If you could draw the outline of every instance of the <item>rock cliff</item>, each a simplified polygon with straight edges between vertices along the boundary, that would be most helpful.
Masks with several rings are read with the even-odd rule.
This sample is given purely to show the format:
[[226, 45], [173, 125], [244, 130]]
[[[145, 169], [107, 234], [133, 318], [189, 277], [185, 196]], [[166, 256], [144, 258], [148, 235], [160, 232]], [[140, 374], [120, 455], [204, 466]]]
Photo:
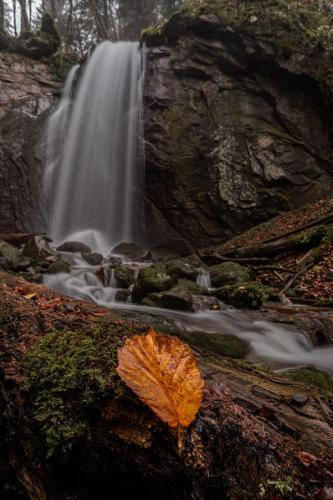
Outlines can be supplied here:
[[145, 96], [146, 188], [150, 237], [159, 245], [168, 245], [185, 251], [187, 246], [204, 246], [223, 240], [275, 215], [327, 195], [333, 186], [333, 148], [332, 125], [333, 108], [332, 47], [332, 10], [326, 5], [319, 7], [312, 2], [261, 1], [241, 2], [227, 0], [223, 2], [194, 2], [163, 25], [143, 33], [143, 39], [148, 47], [148, 57]]
[[62, 83], [52, 73], [48, 64], [28, 58], [24, 56], [5, 52], [0, 52], [0, 180], [1, 202], [0, 232], [31, 231], [40, 230], [44, 227], [39, 205], [39, 194], [41, 175], [41, 165], [42, 157], [45, 152], [43, 134], [49, 109], [55, 101], [55, 95], [61, 91]]

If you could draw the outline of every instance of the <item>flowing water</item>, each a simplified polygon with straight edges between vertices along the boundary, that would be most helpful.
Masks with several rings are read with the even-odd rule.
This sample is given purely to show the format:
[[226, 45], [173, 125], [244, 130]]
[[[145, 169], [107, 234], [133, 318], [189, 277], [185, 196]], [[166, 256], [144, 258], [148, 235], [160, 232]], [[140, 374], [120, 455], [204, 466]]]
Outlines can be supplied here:
[[[142, 52], [137, 43], [121, 42], [114, 44], [110, 42], [103, 42], [93, 52], [86, 64], [79, 82], [72, 109], [66, 105], [65, 93], [56, 114], [62, 117], [53, 116], [50, 123], [49, 134], [55, 137], [48, 142], [59, 145], [59, 130], [68, 122], [67, 131], [59, 158], [56, 150], [50, 151], [45, 183], [48, 187], [52, 182], [52, 195], [50, 201], [48, 232], [52, 239], [57, 243], [67, 240], [83, 241], [96, 249], [101, 246], [107, 248], [122, 241], [136, 241], [142, 238], [142, 222], [140, 200], [142, 186], [141, 157], [142, 145], [142, 87], [144, 62]], [[71, 74], [68, 79], [68, 87], [73, 80]]]
[[[251, 347], [250, 359], [262, 361], [276, 368], [302, 364], [312, 364], [332, 372], [333, 364], [333, 347], [313, 347], [307, 334], [287, 324], [280, 324], [265, 320], [261, 313], [249, 313], [222, 305], [221, 311], [205, 311], [190, 313], [140, 306], [128, 301], [121, 303], [115, 301], [116, 284], [108, 263], [110, 248], [122, 241], [142, 242], [144, 230], [141, 201], [143, 156], [142, 91], [144, 72], [144, 54], [137, 44], [121, 42], [116, 44], [104, 42], [93, 51], [75, 87], [75, 97], [72, 101], [72, 88], [78, 68], [73, 68], [68, 77], [60, 104], [50, 120], [48, 132], [48, 162], [44, 179], [44, 186], [49, 205], [49, 234], [56, 243], [71, 240], [82, 241], [105, 255], [104, 266], [105, 280], [101, 280], [100, 273], [96, 274], [97, 267], [89, 266], [78, 254], [64, 257], [72, 260], [71, 274], [60, 274], [45, 276], [44, 284], [63, 294], [92, 301], [103, 306], [119, 309], [128, 316], [148, 322], [168, 325], [172, 324], [182, 329], [233, 334], [248, 341]], [[203, 286], [211, 288], [209, 273], [203, 269], [196, 281]], [[138, 269], [140, 264], [131, 263]]]

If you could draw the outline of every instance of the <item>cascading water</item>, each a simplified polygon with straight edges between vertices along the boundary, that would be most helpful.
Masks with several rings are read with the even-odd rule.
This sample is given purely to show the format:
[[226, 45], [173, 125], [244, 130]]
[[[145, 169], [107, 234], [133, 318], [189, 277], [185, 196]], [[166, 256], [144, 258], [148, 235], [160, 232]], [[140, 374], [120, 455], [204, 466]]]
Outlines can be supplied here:
[[[141, 143], [142, 139], [142, 85], [144, 74], [144, 63], [141, 49], [137, 43], [121, 42], [114, 44], [110, 42], [103, 42], [94, 50], [87, 63], [80, 80], [70, 115], [66, 137], [62, 146], [61, 159], [53, 147], [45, 176], [46, 190], [52, 182], [52, 192], [50, 199], [48, 233], [56, 243], [68, 240], [74, 240], [86, 243], [95, 249], [109, 248], [122, 241], [137, 241], [142, 239], [142, 210], [140, 204], [142, 173]], [[50, 122], [50, 131], [55, 137], [49, 142], [59, 144], [59, 129], [63, 128], [64, 117], [69, 110], [65, 102], [65, 92], [63, 100]], [[55, 118], [57, 113], [62, 115], [61, 123]], [[72, 73], [68, 79], [68, 87], [72, 81]], [[52, 124], [53, 117], [59, 127]]]

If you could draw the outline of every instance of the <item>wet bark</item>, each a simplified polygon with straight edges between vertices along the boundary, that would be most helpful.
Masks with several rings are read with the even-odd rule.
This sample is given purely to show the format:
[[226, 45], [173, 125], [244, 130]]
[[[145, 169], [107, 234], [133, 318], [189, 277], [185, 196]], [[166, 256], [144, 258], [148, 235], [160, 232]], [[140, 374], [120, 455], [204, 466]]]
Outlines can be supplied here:
[[48, 459], [45, 455], [45, 440], [41, 424], [34, 417], [31, 394], [25, 387], [26, 376], [25, 355], [51, 330], [81, 332], [92, 325], [107, 325], [119, 339], [146, 330], [146, 325], [122, 320], [114, 313], [91, 304], [60, 296], [42, 286], [30, 284], [19, 278], [2, 273], [0, 293], [0, 356], [1, 362], [0, 379], [0, 496], [10, 499], [10, 494], [21, 493], [23, 498], [39, 499], [110, 498], [110, 494], [124, 498], [199, 499], [232, 498], [252, 499], [259, 498], [259, 488], [264, 490], [264, 498], [279, 498], [278, 484], [291, 485], [293, 498], [314, 498], [325, 493], [331, 485], [333, 469], [333, 415], [328, 399], [316, 391], [245, 363], [241, 363], [203, 351], [196, 352], [205, 384], [205, 393], [201, 409], [195, 422], [184, 432], [182, 449], [177, 446], [177, 434], [165, 425], [129, 391], [116, 397], [110, 393], [95, 405], [89, 417], [89, 433], [72, 442], [65, 455], [62, 450]]

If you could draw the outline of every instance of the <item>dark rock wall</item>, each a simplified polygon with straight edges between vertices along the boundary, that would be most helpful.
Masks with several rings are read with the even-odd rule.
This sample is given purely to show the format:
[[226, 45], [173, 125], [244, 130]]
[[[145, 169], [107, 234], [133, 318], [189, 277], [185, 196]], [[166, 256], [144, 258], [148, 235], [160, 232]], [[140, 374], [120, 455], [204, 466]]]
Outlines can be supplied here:
[[62, 85], [51, 72], [47, 64], [14, 54], [0, 53], [0, 191], [1, 195], [0, 216], [0, 232], [39, 231], [43, 230], [43, 220], [39, 202], [39, 193], [42, 175], [42, 158], [45, 153], [45, 138], [46, 120], [50, 107], [55, 101], [55, 94], [60, 92]]
[[186, 250], [187, 245], [204, 246], [223, 240], [279, 213], [328, 195], [333, 188], [332, 86], [317, 75], [328, 74], [333, 57], [325, 51], [286, 60], [278, 59], [270, 45], [222, 24], [215, 16], [201, 16], [188, 27], [181, 19], [176, 27], [174, 20], [166, 36], [155, 39], [148, 51], [148, 58], [145, 93], [146, 189], [149, 238], [156, 244]]

